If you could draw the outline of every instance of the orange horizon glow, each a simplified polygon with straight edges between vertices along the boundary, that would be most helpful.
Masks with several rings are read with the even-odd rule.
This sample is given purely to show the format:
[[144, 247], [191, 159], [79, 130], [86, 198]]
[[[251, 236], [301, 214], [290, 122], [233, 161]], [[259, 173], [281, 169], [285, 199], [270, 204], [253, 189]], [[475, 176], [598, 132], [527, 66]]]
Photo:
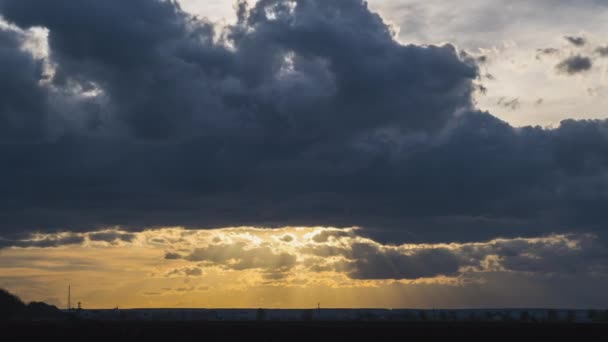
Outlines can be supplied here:
[[[319, 302], [326, 308], [430, 308], [438, 305], [448, 308], [484, 306], [483, 297], [477, 296], [479, 288], [501, 286], [493, 277], [497, 275], [512, 277], [518, 275], [503, 268], [500, 256], [493, 255], [492, 248], [506, 244], [521, 244], [559, 246], [576, 250], [580, 241], [568, 236], [558, 235], [533, 239], [501, 239], [480, 243], [458, 244], [426, 244], [384, 245], [361, 235], [359, 228], [336, 228], [322, 227], [265, 229], [243, 227], [237, 228], [191, 230], [183, 228], [163, 228], [134, 233], [113, 229], [90, 233], [39, 234], [21, 242], [22, 245], [38, 245], [46, 241], [67, 241], [71, 238], [81, 242], [48, 248], [34, 247], [13, 247], [0, 250], [0, 285], [29, 301], [44, 301], [62, 308], [66, 308], [68, 283], [72, 289], [72, 304], [81, 302], [83, 307], [90, 309], [133, 308], [269, 308], [299, 309], [316, 307]], [[461, 266], [458, 275], [436, 275], [411, 279], [402, 278], [366, 279], [353, 268], [356, 262], [355, 249], [358, 244], [372, 249], [377, 255], [366, 257], [373, 258], [415, 257], [428, 251], [440, 250], [460, 255], [474, 250], [485, 254], [476, 266]]]

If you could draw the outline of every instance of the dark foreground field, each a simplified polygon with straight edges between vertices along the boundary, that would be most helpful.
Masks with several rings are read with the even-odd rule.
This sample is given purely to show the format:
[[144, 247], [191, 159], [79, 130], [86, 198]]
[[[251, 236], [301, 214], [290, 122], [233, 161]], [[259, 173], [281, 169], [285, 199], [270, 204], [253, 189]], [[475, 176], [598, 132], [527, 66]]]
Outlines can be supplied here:
[[20, 340], [54, 341], [58, 339], [65, 341], [79, 340], [86, 341], [94, 340], [115, 341], [294, 341], [354, 341], [358, 340], [397, 341], [446, 338], [479, 338], [484, 340], [510, 338], [550, 337], [559, 338], [575, 338], [580, 341], [593, 341], [608, 336], [608, 324], [584, 324], [486, 323], [409, 323], [387, 322], [350, 322], [346, 323], [332, 322], [279, 322], [154, 322], [40, 322], [14, 323], [0, 323], [0, 340], [7, 341]]

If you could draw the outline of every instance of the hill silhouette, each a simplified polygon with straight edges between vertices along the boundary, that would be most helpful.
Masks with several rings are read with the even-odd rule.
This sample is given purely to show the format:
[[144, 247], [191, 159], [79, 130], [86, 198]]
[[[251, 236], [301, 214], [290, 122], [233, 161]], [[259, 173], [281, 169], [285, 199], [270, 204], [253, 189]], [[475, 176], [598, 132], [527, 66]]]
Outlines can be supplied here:
[[9, 320], [54, 320], [67, 318], [66, 314], [64, 313], [56, 307], [42, 302], [32, 302], [27, 305], [17, 296], [4, 289], [0, 289], [0, 320], [4, 321]]
[[0, 289], [0, 320], [6, 320], [15, 318], [23, 315], [26, 310], [26, 306], [20, 298], [4, 289]]

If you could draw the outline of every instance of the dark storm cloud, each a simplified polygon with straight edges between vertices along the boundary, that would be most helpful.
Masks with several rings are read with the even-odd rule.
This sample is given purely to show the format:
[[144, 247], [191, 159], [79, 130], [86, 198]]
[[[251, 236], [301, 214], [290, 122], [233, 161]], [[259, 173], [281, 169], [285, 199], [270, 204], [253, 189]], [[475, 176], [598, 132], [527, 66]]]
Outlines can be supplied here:
[[[592, 235], [555, 235], [546, 237], [533, 239], [500, 239], [484, 242], [443, 245], [412, 245], [398, 246], [384, 245], [368, 240], [349, 240], [344, 243], [345, 249], [332, 246], [308, 246], [299, 250], [305, 255], [312, 255], [322, 258], [309, 264], [309, 270], [315, 272], [337, 271], [344, 272], [354, 279], [409, 279], [432, 278], [439, 276], [454, 277], [471, 277], [471, 273], [514, 272], [541, 275], [545, 274], [574, 275], [607, 275], [608, 248], [604, 241]], [[328, 257], [340, 257], [337, 262], [326, 262]]]
[[383, 250], [372, 244], [359, 243], [352, 246], [352, 255], [354, 260], [351, 266], [352, 270], [348, 275], [354, 279], [407, 279], [430, 278], [440, 275], [449, 276], [457, 276], [459, 269], [461, 263], [458, 256], [452, 252], [446, 249], [423, 249], [410, 255], [407, 255], [391, 249]]
[[585, 37], [575, 36], [566, 36], [563, 38], [573, 45], [579, 47], [586, 45], [587, 41]]
[[117, 230], [105, 230], [101, 231], [96, 231], [85, 233], [63, 232], [49, 234], [31, 233], [33, 232], [21, 234], [21, 238], [13, 239], [4, 239], [0, 238], [0, 249], [9, 247], [28, 248], [51, 248], [72, 245], [82, 245], [85, 241], [94, 242], [103, 242], [114, 245], [121, 243], [132, 243], [136, 237], [136, 233], [125, 232]]
[[115, 243], [120, 241], [125, 242], [131, 242], [136, 238], [135, 234], [122, 232], [118, 231], [104, 231], [100, 232], [88, 234], [89, 240], [94, 241], [101, 241], [111, 243]]
[[22, 46], [26, 38], [23, 32], [0, 27], [0, 76], [0, 124], [0, 142], [13, 142], [39, 139], [45, 133], [43, 129], [46, 124], [47, 118], [45, 114], [47, 104], [46, 91], [39, 86], [39, 82], [43, 79], [42, 61], [36, 59], [30, 54], [22, 50]]
[[559, 54], [560, 51], [558, 49], [554, 48], [545, 48], [541, 49], [538, 49], [537, 52], [536, 58], [540, 60], [542, 56], [549, 55], [554, 55]]
[[[510, 240], [500, 239], [488, 243], [463, 245], [456, 249], [457, 254], [470, 265], [480, 270], [485, 268], [487, 272], [500, 270], [514, 272], [522, 272], [538, 274], [599, 274], [606, 275], [608, 270], [605, 265], [608, 258], [608, 249], [604, 241], [592, 235], [572, 236], [563, 235], [537, 239], [514, 239]], [[493, 261], [484, 263], [487, 257], [493, 257]]]
[[577, 55], [573, 56], [567, 58], [561, 62], [556, 66], [557, 71], [565, 74], [572, 75], [587, 71], [591, 69], [593, 65], [592, 60], [588, 57]]
[[[0, 150], [0, 229], [6, 238], [34, 231], [88, 231], [117, 226], [130, 230], [162, 226], [208, 227], [253, 225], [364, 226], [377, 238], [388, 241], [469, 241], [504, 236], [526, 236], [574, 230], [600, 232], [606, 217], [608, 150], [607, 121], [566, 121], [553, 130], [536, 127], [514, 128], [487, 113], [476, 111], [471, 98], [479, 72], [474, 60], [460, 55], [453, 46], [420, 46], [399, 44], [381, 18], [359, 0], [261, 0], [251, 7], [240, 1], [238, 23], [223, 30], [183, 13], [174, 2], [151, 0], [115, 1], [82, 1], [0, 0], [0, 14], [23, 30], [38, 25], [49, 29], [50, 61], [56, 71], [46, 83], [39, 62], [21, 48], [19, 33], [2, 33], [0, 57], [8, 76], [0, 78], [3, 123]], [[77, 99], [62, 99], [83, 90], [97, 95]], [[584, 70], [584, 63], [570, 63], [566, 71]]]
[[608, 46], [602, 46], [604, 47], [599, 47], [595, 50], [597, 54], [598, 54], [603, 57], [608, 57]]
[[167, 260], [177, 260], [182, 259], [182, 257], [179, 253], [167, 252], [164, 258]]
[[82, 234], [74, 234], [70, 233], [60, 235], [44, 236], [36, 239], [24, 240], [10, 240], [0, 239], [0, 249], [5, 248], [11, 247], [22, 248], [51, 248], [72, 245], [78, 245], [82, 244], [86, 240]]

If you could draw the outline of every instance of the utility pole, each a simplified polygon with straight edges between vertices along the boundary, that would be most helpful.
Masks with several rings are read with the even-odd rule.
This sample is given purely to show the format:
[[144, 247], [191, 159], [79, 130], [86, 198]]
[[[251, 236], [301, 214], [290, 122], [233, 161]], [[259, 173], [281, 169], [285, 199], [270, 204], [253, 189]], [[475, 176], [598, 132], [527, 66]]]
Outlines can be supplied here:
[[71, 285], [68, 285], [68, 301], [67, 308], [69, 312], [71, 309]]

